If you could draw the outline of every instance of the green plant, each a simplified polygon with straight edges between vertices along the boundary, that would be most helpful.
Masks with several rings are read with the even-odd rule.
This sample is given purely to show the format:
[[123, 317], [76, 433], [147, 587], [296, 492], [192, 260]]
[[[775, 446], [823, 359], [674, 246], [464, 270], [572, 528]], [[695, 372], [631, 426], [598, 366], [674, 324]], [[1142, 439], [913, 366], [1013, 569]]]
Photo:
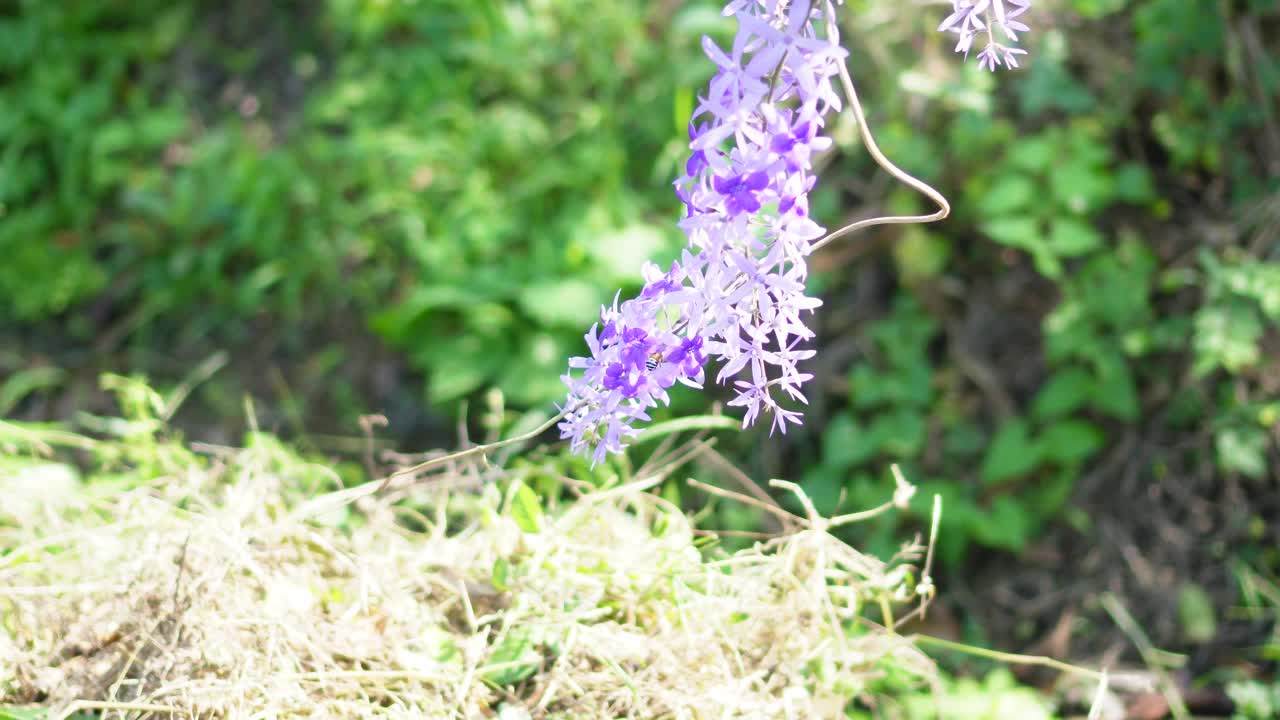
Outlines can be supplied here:
[[886, 703], [875, 713], [857, 711], [847, 715], [852, 720], [871, 720], [878, 717], [887, 720], [924, 720], [939, 717], [957, 720], [1002, 720], [1007, 717], [1031, 720], [1056, 720], [1055, 706], [1034, 690], [1018, 683], [1011, 672], [1005, 668], [996, 668], [980, 678], [943, 676], [935, 693], [907, 692]]
[[[1265, 2], [1218, 6], [1163, 0], [1077, 1], [1057, 7], [1063, 21], [1047, 29], [1026, 72], [996, 86], [980, 73], [939, 74], [929, 54], [874, 90], [887, 127], [886, 148], [939, 187], [959, 187], [953, 220], [932, 229], [906, 229], [896, 240], [891, 264], [899, 281], [869, 324], [833, 330], [868, 338], [837, 389], [806, 485], [825, 503], [858, 499], [886, 460], [901, 461], [947, 501], [941, 558], [957, 564], [970, 543], [1017, 552], [1069, 507], [1079, 478], [1088, 471], [1112, 471], [1118, 440], [1158, 433], [1206, 435], [1216, 470], [1258, 479], [1274, 474], [1278, 397], [1267, 349], [1275, 336], [1280, 257], [1265, 228], [1274, 226], [1274, 209], [1266, 194], [1280, 190], [1264, 166], [1280, 148], [1270, 146], [1280, 81], [1278, 57], [1253, 41], [1267, 32]], [[1017, 328], [1039, 327], [1039, 335], [993, 342], [988, 333], [976, 341], [1006, 359], [972, 358], [959, 309], [972, 293], [986, 312], [1017, 313]], [[895, 56], [914, 25], [887, 15], [870, 37], [865, 62]], [[1190, 205], [1205, 171], [1222, 178], [1214, 199]], [[1226, 230], [1211, 239], [1188, 218], [1218, 217]], [[866, 531], [889, 553], [892, 528], [882, 524]], [[894, 193], [884, 201], [903, 212], [912, 212], [912, 198]], [[1078, 530], [1088, 531], [1087, 514], [1068, 513]], [[1218, 68], [1230, 80], [1214, 84], [1210, 68]], [[1151, 462], [1152, 482], [1160, 479], [1164, 464]], [[838, 296], [840, 279], [823, 278]], [[991, 296], [1018, 287], [1017, 298]]]
[[[863, 555], [826, 532], [826, 520], [811, 516], [767, 548], [756, 544], [731, 553], [712, 546], [681, 509], [646, 491], [680, 470], [701, 447], [667, 443], [639, 469], [621, 467], [596, 488], [581, 478], [558, 476], [558, 490], [541, 497], [531, 486], [547, 469], [535, 460], [502, 468], [480, 458], [536, 436], [525, 434], [437, 458], [436, 482], [394, 487], [372, 478], [348, 487], [311, 482], [342, 469], [315, 462], [268, 433], [253, 431], [243, 448], [218, 447], [214, 459], [185, 446], [158, 418], [171, 400], [136, 378], [105, 377], [119, 399], [123, 416], [102, 418], [96, 431], [79, 436], [102, 462], [85, 466], [87, 482], [0, 507], [0, 568], [6, 580], [0, 610], [0, 717], [33, 718], [77, 710], [172, 713], [182, 706], [220, 715], [248, 707], [265, 714], [369, 714], [391, 703], [433, 717], [463, 717], [466, 707], [542, 706], [563, 718], [627, 713], [650, 718], [688, 710], [745, 716], [772, 706], [814, 715], [872, 691], [872, 679], [888, 671], [912, 689], [935, 671], [909, 639], [858, 620], [868, 607], [878, 615], [892, 603], [916, 603], [918, 589], [910, 566], [925, 548], [913, 543], [891, 563]], [[0, 489], [38, 484], [7, 461], [65, 462], [73, 456], [48, 447], [0, 453]], [[722, 418], [686, 418], [679, 424], [649, 428], [654, 436], [723, 426]], [[133, 663], [149, 683], [145, 697], [117, 683], [120, 663]], [[86, 649], [66, 654], [64, 637], [83, 627]], [[742, 671], [777, 681], [741, 686]], [[573, 501], [561, 501], [566, 485], [577, 491]]]
[[1236, 706], [1231, 720], [1262, 720], [1275, 717], [1280, 711], [1280, 683], [1269, 684], [1258, 681], [1238, 681], [1227, 684], [1226, 692]]
[[701, 32], [719, 32], [717, 13], [697, 3], [665, 19], [646, 3], [545, 3], [523, 8], [456, 2], [405, 4], [334, 0], [313, 7], [233, 5], [215, 23], [197, 3], [135, 3], [126, 8], [25, 2], [0, 13], [0, 101], [10, 108], [0, 126], [5, 145], [0, 174], [0, 321], [83, 344], [93, 338], [98, 352], [147, 349], [160, 341], [187, 357], [252, 339], [296, 354], [314, 350], [311, 335], [342, 314], [363, 322], [428, 377], [427, 399], [440, 411], [484, 386], [498, 385], [514, 404], [539, 405], [559, 395], [561, 362], [580, 347], [582, 327], [617, 285], [632, 287], [641, 259], [671, 254], [677, 201], [670, 188], [693, 88], [709, 72], [695, 62]]
[[1063, 279], [1065, 261], [1094, 253], [1103, 247], [1106, 238], [1091, 222], [1118, 202], [1147, 204], [1154, 200], [1149, 171], [1135, 162], [1117, 166], [1109, 146], [1103, 142], [1102, 126], [1094, 120], [1081, 120], [1064, 127], [1053, 127], [1033, 136], [1018, 135], [999, 159], [986, 161], [982, 172], [973, 176], [965, 186], [966, 206], [974, 213], [984, 234], [1001, 244], [1028, 252], [1037, 270], [1053, 280]]

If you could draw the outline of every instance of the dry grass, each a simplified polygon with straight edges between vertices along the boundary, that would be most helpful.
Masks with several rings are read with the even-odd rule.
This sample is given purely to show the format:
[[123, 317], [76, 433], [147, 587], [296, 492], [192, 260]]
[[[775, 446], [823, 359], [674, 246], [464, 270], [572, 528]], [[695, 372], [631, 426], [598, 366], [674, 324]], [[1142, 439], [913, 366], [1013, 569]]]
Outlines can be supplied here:
[[[289, 480], [249, 450], [201, 468], [99, 501], [73, 499], [32, 512], [0, 509], [0, 703], [35, 703], [61, 712], [85, 706], [128, 717], [725, 718], [810, 718], [842, 716], [842, 708], [889, 668], [929, 677], [932, 663], [904, 638], [859, 618], [908, 586], [904, 574], [810, 527], [733, 554], [700, 553], [689, 518], [650, 492], [654, 477], [589, 494], [543, 517], [538, 532], [523, 531], [493, 483], [483, 491], [420, 490], [410, 503], [366, 496], [344, 523], [323, 523], [313, 512], [317, 504], [292, 502]], [[910, 547], [903, 559], [917, 560], [921, 547]]]

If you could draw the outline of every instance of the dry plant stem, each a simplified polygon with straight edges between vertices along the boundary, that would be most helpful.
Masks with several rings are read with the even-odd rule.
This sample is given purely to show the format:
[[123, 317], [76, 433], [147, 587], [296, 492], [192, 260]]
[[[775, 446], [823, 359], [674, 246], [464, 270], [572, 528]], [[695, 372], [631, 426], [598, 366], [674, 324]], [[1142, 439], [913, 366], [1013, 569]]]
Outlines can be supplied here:
[[1101, 720], [1103, 709], [1103, 702], [1107, 694], [1109, 679], [1107, 671], [1104, 669], [1095, 694], [1087, 720]]
[[[727, 472], [746, 490], [759, 500], [777, 507], [777, 502], [762, 487], [726, 458], [718, 452], [710, 452], [707, 457]], [[782, 523], [782, 532], [787, 533], [795, 531], [798, 527], [795, 522], [795, 516], [788, 515], [788, 517], [781, 517]]]
[[940, 208], [932, 214], [908, 216], [883, 216], [862, 220], [845, 226], [826, 235], [811, 246], [811, 251], [815, 251], [844, 236], [869, 227], [890, 224], [913, 224], [934, 222], [946, 218], [950, 212], [950, 205], [944, 196], [933, 187], [902, 170], [886, 157], [878, 146], [871, 131], [846, 64], [842, 61], [839, 68], [839, 75], [865, 147], [877, 164], [894, 178], [927, 197]]
[[804, 519], [789, 512], [773, 504], [766, 503], [744, 494], [720, 488], [689, 478], [687, 484], [711, 494], [738, 501], [765, 510], [781, 520], [785, 524], [804, 523]]
[[416, 474], [429, 469], [461, 460], [476, 455], [481, 455], [500, 448], [528, 441], [534, 439], [552, 427], [564, 417], [564, 413], [560, 412], [533, 430], [514, 437], [487, 444], [474, 446], [460, 451], [427, 460], [410, 467], [396, 471], [383, 478], [370, 481], [354, 487], [328, 493], [317, 497], [299, 507], [294, 513], [294, 517], [304, 517], [330, 511], [364, 497], [380, 492], [391, 484], [395, 479]]
[[779, 479], [770, 479], [769, 485], [775, 488], [787, 490], [793, 493], [800, 502], [806, 513], [808, 528], [813, 529], [825, 529], [825, 520], [817, 511], [811, 500], [798, 484], [790, 481]]
[[[655, 476], [664, 479], [680, 467], [702, 454], [712, 449], [716, 444], [717, 438], [705, 438], [705, 433], [700, 433], [670, 459], [664, 458], [664, 462], [657, 464], [656, 468], [649, 470], [646, 474]], [[644, 477], [644, 473], [639, 476]]]
[[939, 529], [942, 510], [941, 495], [935, 494], [933, 500], [933, 509], [929, 542], [927, 547], [925, 563], [920, 580], [915, 589], [920, 598], [920, 604], [909, 613], [896, 619], [895, 630], [917, 617], [923, 620], [927, 615], [927, 609], [937, 591], [932, 585], [931, 568]]
[[673, 433], [661, 439], [658, 445], [652, 452], [641, 467], [637, 472], [638, 475], [644, 475], [651, 464], [661, 464], [666, 458], [672, 447], [677, 435]]
[[940, 520], [942, 512], [942, 499], [940, 494], [935, 494], [933, 500], [933, 509], [931, 523], [930, 538], [923, 575], [923, 578], [929, 578], [931, 570], [936, 542], [940, 526]]
[[826, 520], [827, 526], [832, 527], [864, 521], [878, 516], [893, 509], [895, 505], [893, 500], [890, 500], [880, 506], [867, 510], [832, 517]]
[[1166, 701], [1175, 720], [1190, 720], [1191, 716], [1175, 683], [1161, 663], [1156, 661], [1157, 651], [1145, 633], [1131, 615], [1114, 594], [1108, 592], [1101, 597], [1101, 604], [1108, 613], [1135, 645], [1147, 666], [1159, 679], [1159, 691]]
[[[894, 508], [894, 501], [890, 500], [880, 506], [869, 510], [846, 514], [829, 518], [825, 518], [819, 514], [809, 498], [797, 484], [786, 480], [774, 479], [769, 481], [770, 486], [792, 492], [799, 499], [807, 514], [807, 525], [812, 529], [826, 531], [838, 526], [870, 519], [886, 512]], [[737, 496], [741, 499], [746, 496]]]
[[922, 594], [920, 607], [921, 617], [925, 617], [928, 603], [932, 596], [932, 586], [931, 569], [940, 526], [940, 521], [942, 513], [942, 499], [940, 494], [934, 494], [933, 499], [930, 534], [925, 563], [921, 578], [921, 584], [929, 583], [930, 589], [927, 594]]
[[395, 471], [380, 481], [373, 481], [388, 484], [396, 478], [415, 474], [434, 467], [463, 459], [475, 455], [481, 455], [503, 447], [535, 439], [544, 432], [553, 427], [564, 417], [564, 413], [560, 412], [538, 427], [533, 430], [518, 436], [486, 444], [479, 445], [444, 456], [427, 460], [411, 467]]
[[111, 702], [78, 700], [72, 703], [57, 716], [58, 720], [65, 720], [84, 710], [95, 710], [127, 712], [133, 711], [138, 712], [163, 713], [175, 715], [186, 714], [184, 710], [165, 705], [146, 703], [121, 703]]
[[444, 677], [442, 673], [412, 670], [332, 670], [289, 674], [280, 675], [280, 680], [293, 681], [322, 682], [345, 679], [361, 681], [378, 682], [390, 680], [411, 680], [433, 682], [438, 682]]
[[768, 540], [776, 537], [776, 533], [750, 531], [726, 529], [695, 529], [691, 531], [693, 535], [697, 536], [716, 537], [740, 537], [758, 540]]
[[[799, 485], [789, 481], [778, 479], [771, 479], [769, 483], [771, 487], [787, 490], [794, 494], [803, 506], [807, 516], [806, 524], [811, 531], [826, 533], [836, 526], [870, 518], [892, 509], [895, 505], [892, 500], [881, 506], [861, 513], [853, 513], [828, 519], [823, 517], [816, 509], [811, 500]], [[890, 634], [895, 634], [895, 623], [889, 598], [883, 594], [877, 596], [877, 602], [883, 617], [884, 629]]]
[[1048, 667], [1072, 674], [1091, 678], [1099, 681], [1104, 677], [1103, 673], [1067, 663], [1048, 657], [1003, 652], [967, 645], [927, 635], [911, 635], [913, 641], [919, 644], [932, 645], [959, 652], [991, 659], [1004, 663], [1026, 665], [1036, 665]]
[[219, 351], [203, 361], [187, 375], [165, 401], [164, 407], [160, 415], [160, 420], [169, 421], [193, 390], [213, 376], [229, 362], [229, 355], [225, 352]]
[[[238, 453], [208, 477], [197, 472], [107, 501], [66, 549], [24, 562], [21, 582], [46, 587], [85, 582], [129, 591], [0, 599], [18, 608], [16, 625], [0, 631], [0, 657], [17, 647], [16, 674], [0, 659], [0, 704], [44, 693], [58, 711], [81, 698], [113, 717], [317, 716], [359, 717], [399, 706], [415, 715], [463, 720], [461, 709], [490, 708], [515, 694], [491, 684], [495, 676], [520, 668], [534, 670], [515, 699], [539, 717], [555, 712], [576, 717], [673, 716], [682, 705], [705, 717], [817, 717], [849, 687], [890, 660], [932, 683], [932, 663], [902, 636], [847, 634], [857, 595], [887, 586], [892, 567], [816, 530], [803, 530], [711, 561], [699, 553], [693, 527], [680, 509], [648, 491], [651, 484], [710, 447], [710, 438], [687, 448], [671, 447], [626, 486], [597, 491], [564, 513], [546, 513], [549, 522], [536, 534], [523, 533], [492, 492], [453, 501], [447, 491], [431, 493], [417, 531], [405, 527], [386, 503], [372, 504], [361, 522], [342, 528], [313, 525], [289, 510], [273, 460], [251, 450]], [[66, 663], [48, 680], [35, 671], [58, 663], [66, 638], [81, 638], [79, 628], [147, 628], [100, 648], [102, 663]], [[64, 516], [19, 518], [18, 544], [29, 548], [36, 536], [87, 522], [77, 507]], [[541, 650], [512, 659], [506, 652], [527, 628], [531, 644], [551, 636], [563, 643], [554, 658]], [[488, 584], [498, 558], [520, 557], [520, 572], [509, 575], [504, 597]], [[441, 489], [476, 463], [465, 461], [427, 475]], [[461, 662], [432, 662], [423, 646], [458, 648]], [[148, 678], [147, 696], [134, 698], [135, 686], [118, 684], [124, 667], [129, 677]], [[172, 547], [176, 563], [156, 562], [155, 547]], [[811, 697], [795, 698], [787, 689], [805, 682], [814, 689]], [[816, 662], [834, 674], [820, 679], [808, 671]], [[174, 604], [173, 624], [156, 614]], [[10, 674], [22, 683], [10, 691]]]

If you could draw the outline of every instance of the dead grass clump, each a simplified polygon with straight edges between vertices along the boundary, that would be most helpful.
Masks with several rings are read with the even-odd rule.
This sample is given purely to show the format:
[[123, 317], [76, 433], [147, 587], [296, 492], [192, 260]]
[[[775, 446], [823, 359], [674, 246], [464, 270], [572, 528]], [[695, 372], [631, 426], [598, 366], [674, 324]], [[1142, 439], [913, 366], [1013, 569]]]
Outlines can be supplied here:
[[588, 494], [553, 514], [513, 508], [513, 493], [425, 492], [412, 511], [408, 504], [372, 501], [341, 523], [320, 522], [307, 504], [286, 501], [281, 478], [247, 452], [220, 465], [100, 501], [78, 500], [58, 509], [0, 516], [0, 592], [0, 702], [118, 709], [131, 716], [242, 717], [372, 717], [503, 718], [830, 718], [890, 667], [928, 676], [930, 662], [903, 638], [860, 620], [864, 604], [903, 591], [905, 575], [813, 528], [710, 559], [698, 550], [688, 518], [637, 483]]

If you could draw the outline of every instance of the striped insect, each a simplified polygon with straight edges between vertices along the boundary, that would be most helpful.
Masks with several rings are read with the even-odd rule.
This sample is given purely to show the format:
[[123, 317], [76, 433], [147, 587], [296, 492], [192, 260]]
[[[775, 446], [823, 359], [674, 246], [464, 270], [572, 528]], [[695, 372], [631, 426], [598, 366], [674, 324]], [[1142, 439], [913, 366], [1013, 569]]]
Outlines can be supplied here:
[[660, 351], [655, 351], [650, 353], [646, 359], [645, 364], [646, 370], [650, 372], [654, 371], [664, 360], [664, 354]]

